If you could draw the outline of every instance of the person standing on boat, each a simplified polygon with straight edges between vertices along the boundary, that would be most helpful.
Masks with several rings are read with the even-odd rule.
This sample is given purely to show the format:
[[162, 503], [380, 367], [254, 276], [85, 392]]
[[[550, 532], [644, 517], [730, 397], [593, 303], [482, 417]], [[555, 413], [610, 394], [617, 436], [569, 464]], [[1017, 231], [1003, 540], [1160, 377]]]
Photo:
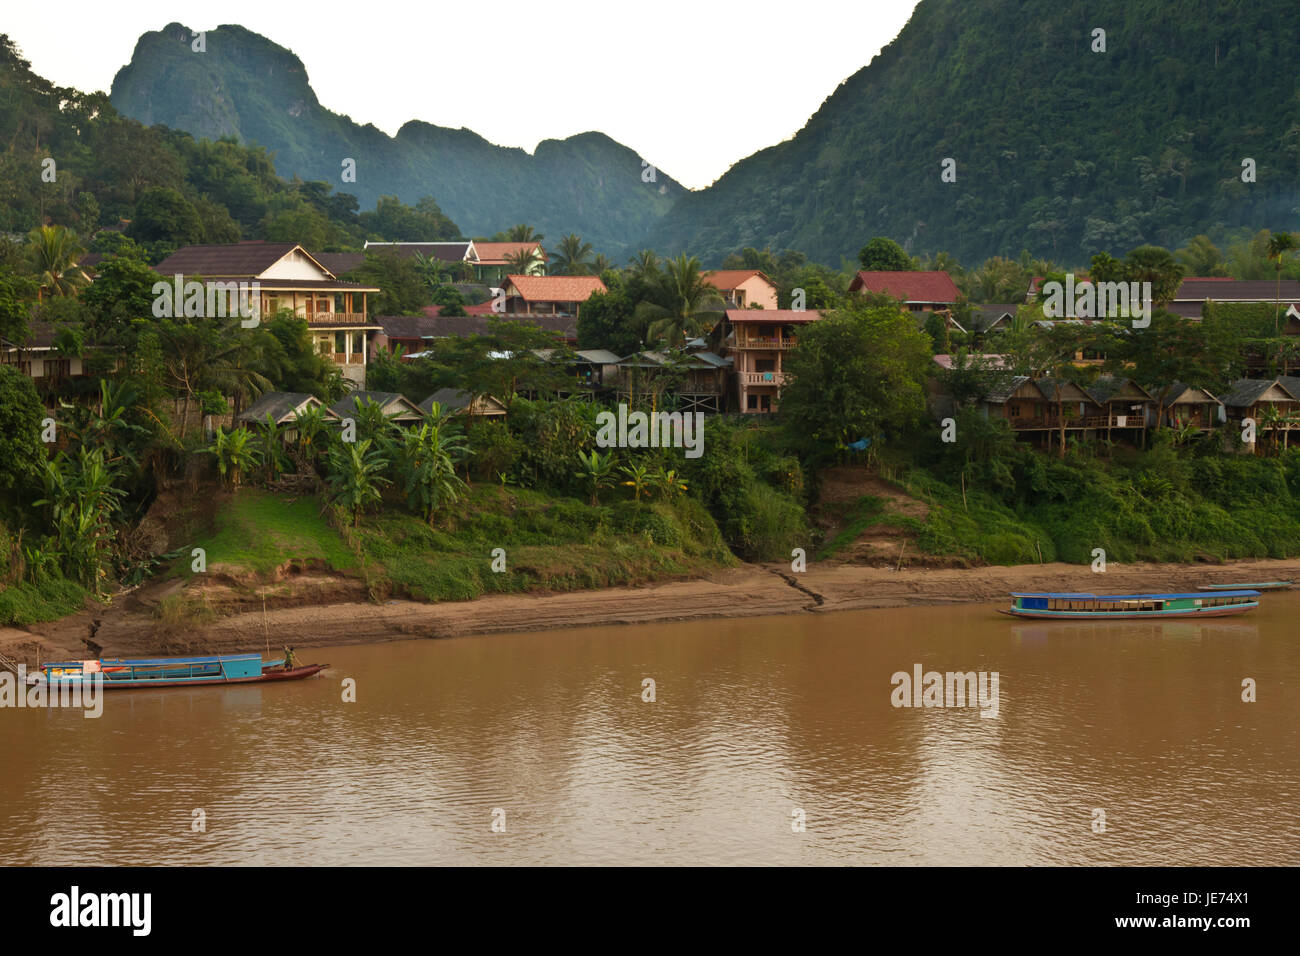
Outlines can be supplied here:
[[290, 646], [285, 646], [284, 649], [285, 652], [284, 667], [285, 671], [293, 669], [295, 665], [294, 648]]

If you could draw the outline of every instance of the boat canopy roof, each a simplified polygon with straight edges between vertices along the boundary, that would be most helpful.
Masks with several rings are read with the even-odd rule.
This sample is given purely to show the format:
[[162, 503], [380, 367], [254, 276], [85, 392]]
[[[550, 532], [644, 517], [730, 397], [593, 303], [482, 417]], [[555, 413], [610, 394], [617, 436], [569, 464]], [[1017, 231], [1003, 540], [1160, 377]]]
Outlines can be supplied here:
[[[1126, 595], [1100, 594], [1077, 592], [1012, 592], [1011, 597], [1036, 597], [1075, 600], [1098, 600], [1111, 601], [1140, 600], [1144, 601], [1198, 598], [1205, 598], [1206, 592], [1176, 593], [1132, 594]], [[1215, 591], [1216, 596], [1223, 597], [1239, 596], [1244, 597], [1259, 597], [1261, 592], [1254, 590]]]
[[138, 659], [127, 659], [105, 658], [101, 660], [100, 664], [119, 666], [155, 666], [171, 664], [187, 664], [214, 663], [238, 661], [262, 658], [258, 652], [250, 654], [214, 655], [193, 657]]

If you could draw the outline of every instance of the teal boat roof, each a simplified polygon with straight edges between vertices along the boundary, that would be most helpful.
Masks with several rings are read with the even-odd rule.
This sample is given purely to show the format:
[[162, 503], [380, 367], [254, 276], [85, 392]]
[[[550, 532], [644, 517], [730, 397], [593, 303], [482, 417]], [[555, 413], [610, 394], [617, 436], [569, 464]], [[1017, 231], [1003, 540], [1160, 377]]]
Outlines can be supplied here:
[[[1011, 597], [1036, 597], [1077, 600], [1086, 600], [1095, 599], [1109, 601], [1132, 600], [1162, 600], [1196, 598], [1205, 598], [1205, 592], [1164, 593], [1130, 594], [1123, 595], [1076, 592], [1012, 592]], [[1218, 597], [1232, 596], [1259, 597], [1261, 592], [1253, 590], [1216, 591]]]
[[249, 654], [214, 655], [191, 657], [139, 659], [127, 659], [103, 658], [100, 664], [130, 666], [154, 666], [172, 664], [184, 664], [215, 663], [248, 660], [262, 658], [258, 652]]

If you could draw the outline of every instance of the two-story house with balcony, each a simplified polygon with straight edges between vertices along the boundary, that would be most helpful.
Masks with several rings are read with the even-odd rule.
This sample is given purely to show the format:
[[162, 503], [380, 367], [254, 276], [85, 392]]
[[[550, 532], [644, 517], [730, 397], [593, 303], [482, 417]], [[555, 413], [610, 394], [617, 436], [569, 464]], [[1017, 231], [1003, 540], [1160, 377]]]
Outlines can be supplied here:
[[287, 310], [306, 320], [319, 352], [330, 357], [340, 368], [345, 378], [363, 388], [372, 337], [381, 328], [369, 318], [367, 296], [382, 291], [377, 287], [341, 280], [298, 244], [248, 241], [233, 244], [188, 246], [178, 250], [153, 268], [166, 280], [179, 275], [184, 280], [228, 284], [233, 283], [250, 290], [255, 286], [254, 306], [259, 317], [271, 317], [276, 311]]
[[817, 310], [729, 309], [725, 314], [724, 341], [727, 355], [733, 359], [733, 379], [735, 384], [736, 410], [745, 413], [769, 413], [778, 410], [780, 388], [785, 382], [784, 360], [791, 350], [797, 347], [799, 330], [822, 317]]

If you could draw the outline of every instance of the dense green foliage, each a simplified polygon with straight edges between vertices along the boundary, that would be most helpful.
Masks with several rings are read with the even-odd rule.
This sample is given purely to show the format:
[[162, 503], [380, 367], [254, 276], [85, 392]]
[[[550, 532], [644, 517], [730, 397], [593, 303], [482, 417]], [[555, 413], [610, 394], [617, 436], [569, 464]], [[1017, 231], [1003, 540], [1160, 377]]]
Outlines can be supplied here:
[[1109, 562], [1157, 561], [1186, 562], [1241, 558], [1290, 557], [1300, 553], [1300, 455], [1294, 450], [1278, 457], [1228, 456], [1204, 448], [1177, 450], [1166, 439], [1149, 451], [1128, 450], [1107, 461], [1094, 456], [1097, 450], [1075, 445], [1063, 461], [1052, 460], [1027, 448], [1004, 452], [997, 468], [969, 467], [964, 501], [959, 479], [960, 466], [943, 463], [944, 451], [920, 456], [929, 466], [908, 470], [904, 483], [908, 490], [932, 504], [919, 542], [928, 552], [999, 564], [1034, 563], [1040, 560], [1089, 563], [1094, 548], [1103, 548]]
[[[671, 254], [688, 248], [712, 264], [743, 244], [801, 249], [820, 262], [837, 263], [862, 247], [865, 232], [898, 238], [911, 254], [945, 249], [967, 260], [1018, 254], [1027, 245], [1059, 261], [1084, 262], [1095, 252], [1153, 242], [1172, 249], [1203, 232], [1219, 242], [1234, 228], [1292, 214], [1300, 162], [1300, 109], [1290, 71], [1277, 67], [1300, 55], [1300, 7], [1288, 0], [1218, 6], [1198, 0], [1138, 0], [996, 2], [975, 5], [959, 0], [921, 0], [904, 29], [871, 63], [840, 85], [796, 136], [739, 162], [709, 189], [685, 195], [647, 237], [649, 246]], [[941, 181], [942, 160], [955, 159], [956, 182]], [[1257, 182], [1241, 181], [1245, 158], [1257, 163]], [[1106, 29], [1106, 52], [1093, 52], [1093, 29]]]
[[[314, 250], [356, 248], [366, 239], [407, 239], [413, 227], [426, 239], [456, 238], [460, 231], [423, 189], [410, 196], [413, 208], [379, 192], [365, 196], [377, 208], [360, 214], [356, 196], [333, 192], [330, 183], [340, 183], [338, 166], [323, 175], [326, 181], [290, 181], [277, 175], [265, 140], [253, 138], [257, 146], [241, 145], [231, 137], [200, 140], [178, 127], [146, 126], [117, 112], [104, 94], [57, 87], [32, 72], [8, 36], [0, 35], [0, 129], [6, 131], [7, 147], [0, 155], [0, 231], [23, 232], [45, 223], [64, 225], [88, 240], [98, 228], [130, 220], [127, 235], [142, 245], [149, 261], [157, 261], [181, 244], [234, 242], [243, 237], [299, 242]], [[177, 44], [191, 63], [222, 61], [220, 54], [191, 58], [188, 46]], [[54, 174], [52, 182], [42, 175], [49, 168]], [[118, 252], [113, 247], [91, 251]]]

